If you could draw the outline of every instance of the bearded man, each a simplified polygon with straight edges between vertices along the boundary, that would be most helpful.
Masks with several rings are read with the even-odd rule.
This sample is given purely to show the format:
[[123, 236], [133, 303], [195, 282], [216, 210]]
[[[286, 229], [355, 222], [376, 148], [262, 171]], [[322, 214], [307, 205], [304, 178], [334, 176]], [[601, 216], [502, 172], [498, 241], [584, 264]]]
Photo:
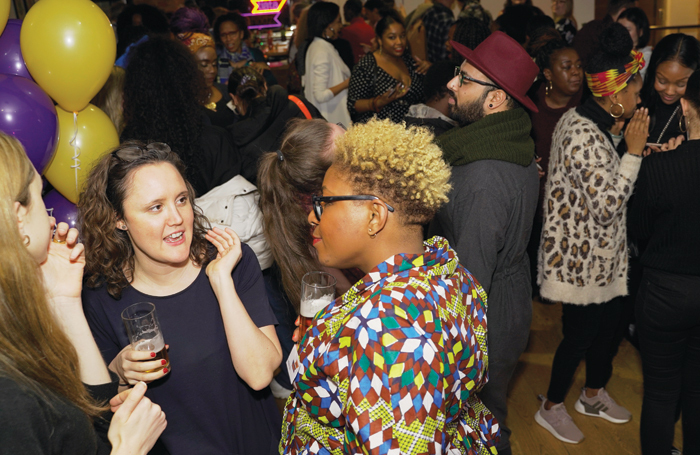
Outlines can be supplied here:
[[506, 397], [508, 386], [520, 355], [526, 348], [532, 315], [529, 263], [526, 251], [538, 198], [538, 174], [534, 156], [534, 143], [530, 136], [531, 124], [526, 108], [537, 112], [536, 105], [525, 95], [538, 73], [538, 68], [519, 44], [502, 32], [495, 32], [473, 50], [453, 41], [452, 45], [465, 59], [447, 86], [451, 93], [450, 106], [451, 117], [461, 125], [437, 138], [446, 159], [453, 167], [451, 182], [453, 187], [448, 204], [442, 208], [431, 226], [432, 233], [443, 235], [458, 253], [459, 260], [477, 279], [488, 295], [488, 329], [489, 381], [479, 395], [501, 425], [501, 439], [497, 447], [499, 454], [510, 454], [510, 430], [505, 424], [507, 413]]

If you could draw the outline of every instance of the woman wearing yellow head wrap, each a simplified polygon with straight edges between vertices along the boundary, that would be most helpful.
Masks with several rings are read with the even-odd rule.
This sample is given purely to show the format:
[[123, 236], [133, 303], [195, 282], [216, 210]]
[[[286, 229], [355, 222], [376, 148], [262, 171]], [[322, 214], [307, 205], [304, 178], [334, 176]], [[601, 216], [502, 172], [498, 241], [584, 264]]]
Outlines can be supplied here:
[[187, 46], [196, 59], [199, 68], [202, 72], [209, 92], [207, 102], [205, 105], [209, 110], [217, 111], [217, 104], [223, 97], [223, 93], [215, 85], [217, 74], [217, 56], [214, 41], [210, 36], [202, 33], [180, 33], [176, 37]]
[[[623, 303], [621, 297], [627, 295], [627, 267], [626, 203], [632, 193], [642, 159], [649, 123], [647, 109], [636, 109], [642, 84], [639, 70], [644, 64], [643, 57], [632, 50], [633, 44], [628, 31], [621, 24], [613, 24], [601, 34], [600, 52], [592, 58], [585, 72], [592, 95], [585, 103], [563, 115], [554, 132], [545, 189], [544, 220], [539, 252], [538, 279], [541, 297], [554, 302], [562, 302], [563, 339], [555, 354], [549, 388], [535, 417], [538, 423], [563, 442], [578, 443], [584, 436], [568, 414], [563, 403], [580, 361], [586, 359], [586, 383], [575, 404], [575, 409], [582, 414], [602, 418], [615, 423], [626, 423], [632, 415], [608, 395], [605, 387], [612, 375], [612, 362], [621, 338]], [[620, 158], [616, 148], [623, 139], [628, 151]], [[626, 119], [631, 119], [623, 135], [622, 128]]]

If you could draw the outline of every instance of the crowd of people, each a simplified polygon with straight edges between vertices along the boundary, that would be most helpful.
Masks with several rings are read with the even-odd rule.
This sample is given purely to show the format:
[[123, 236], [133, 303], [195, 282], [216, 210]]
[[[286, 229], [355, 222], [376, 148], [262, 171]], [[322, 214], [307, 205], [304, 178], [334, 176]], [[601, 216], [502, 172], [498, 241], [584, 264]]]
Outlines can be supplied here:
[[[564, 403], [579, 364], [585, 359], [586, 378], [573, 408], [580, 414], [624, 425], [633, 414], [606, 391], [620, 343], [626, 336], [640, 349], [644, 387], [640, 437], [643, 455], [672, 454], [675, 423], [682, 417], [684, 454], [700, 454], [700, 259], [700, 189], [693, 173], [700, 170], [700, 42], [690, 34], [672, 33], [653, 41], [647, 16], [632, 0], [608, 0], [607, 16], [578, 27], [572, 0], [553, 0], [550, 17], [526, 0], [508, 0], [499, 14], [489, 12], [476, 0], [434, 0], [407, 13], [391, 0], [348, 0], [342, 9], [333, 2], [299, 0], [288, 7], [296, 27], [289, 54], [289, 75], [274, 74], [250, 32], [243, 5], [213, 8], [193, 2], [169, 15], [145, 4], [126, 6], [117, 19], [118, 59], [106, 85], [92, 101], [107, 113], [120, 135], [120, 146], [105, 152], [90, 171], [77, 204], [78, 229], [57, 222], [44, 210], [42, 181], [17, 139], [0, 132], [0, 423], [0, 453], [225, 454], [512, 454], [507, 392], [530, 334], [534, 298], [562, 305], [563, 338], [553, 355], [549, 385], [531, 411], [536, 422], [563, 443], [577, 444], [585, 438]], [[156, 304], [170, 363], [131, 345], [120, 314], [133, 303]], [[336, 280], [334, 300], [316, 314], [308, 329], [298, 328], [303, 275], [316, 271], [329, 272]]]

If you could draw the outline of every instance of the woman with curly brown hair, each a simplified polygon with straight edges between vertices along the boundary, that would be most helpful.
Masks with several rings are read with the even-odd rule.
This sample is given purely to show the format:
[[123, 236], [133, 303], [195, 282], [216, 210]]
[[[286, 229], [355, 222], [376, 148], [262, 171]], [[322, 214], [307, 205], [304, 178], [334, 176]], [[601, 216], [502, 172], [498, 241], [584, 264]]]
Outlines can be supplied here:
[[[153, 383], [147, 395], [168, 413], [170, 426], [161, 438], [170, 454], [226, 454], [237, 453], [272, 454], [279, 438], [279, 414], [267, 386], [281, 360], [281, 349], [275, 333], [276, 320], [269, 306], [259, 265], [252, 250], [241, 242], [232, 230], [207, 230], [207, 221], [194, 205], [194, 188], [186, 181], [183, 163], [166, 144], [129, 142], [122, 145], [103, 158], [90, 173], [78, 205], [86, 251], [86, 287], [82, 296], [87, 318], [102, 355], [112, 371], [118, 374], [124, 388], [141, 381]], [[145, 300], [156, 304], [166, 342], [170, 343], [169, 356], [173, 371], [163, 368], [160, 360], [151, 360], [156, 353], [132, 350], [119, 314], [128, 306]]]
[[486, 382], [486, 295], [443, 238], [435, 237], [423, 243], [422, 227], [448, 199], [450, 170], [428, 129], [393, 124], [390, 120], [371, 120], [354, 126], [337, 140], [334, 161], [324, 177], [321, 195], [312, 196], [313, 209], [307, 217], [313, 228], [314, 245], [321, 265], [343, 269], [356, 267], [367, 274], [347, 292], [317, 315], [299, 345], [299, 369], [294, 381], [295, 392], [286, 405], [280, 453], [328, 453], [340, 446], [348, 453], [385, 453], [391, 451], [404, 454], [491, 453], [498, 431], [491, 414], [475, 394]]
[[[84, 262], [83, 245], [78, 242], [78, 232], [48, 216], [41, 194], [42, 183], [19, 141], [0, 132], [0, 301], [0, 452], [10, 454], [117, 454], [146, 455], [167, 424], [161, 409], [143, 397], [146, 387], [141, 382], [132, 390], [117, 396], [117, 383], [110, 376], [88, 327], [80, 299]], [[110, 426], [104, 419], [109, 417], [103, 404], [111, 398], [113, 415]]]
[[229, 134], [223, 129], [209, 125], [202, 106], [207, 94], [202, 72], [198, 70], [194, 58], [184, 45], [173, 40], [155, 37], [141, 44], [133, 51], [126, 72], [124, 87], [124, 118], [125, 126], [121, 136], [121, 140], [161, 141], [167, 143], [182, 160], [187, 168], [186, 177], [194, 188], [197, 197], [226, 182], [240, 173], [240, 155], [232, 144]]

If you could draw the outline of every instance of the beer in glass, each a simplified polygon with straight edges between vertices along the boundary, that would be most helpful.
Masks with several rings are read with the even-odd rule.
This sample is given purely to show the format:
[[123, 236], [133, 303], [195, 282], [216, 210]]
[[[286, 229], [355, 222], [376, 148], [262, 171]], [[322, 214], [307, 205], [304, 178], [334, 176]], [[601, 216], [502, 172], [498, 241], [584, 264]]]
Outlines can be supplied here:
[[299, 328], [301, 337], [302, 336], [311, 325], [315, 315], [321, 310], [328, 306], [334, 300], [336, 280], [331, 274], [324, 272], [316, 271], [306, 273], [302, 280], [300, 310], [300, 323]]
[[165, 364], [153, 370], [145, 371], [149, 373], [162, 370], [164, 368], [169, 368], [169, 359], [162, 332], [156, 312], [155, 305], [149, 302], [140, 302], [132, 305], [123, 310], [121, 316], [125, 326], [132, 348], [137, 351], [148, 351], [157, 353], [155, 357], [146, 361], [165, 360]]

